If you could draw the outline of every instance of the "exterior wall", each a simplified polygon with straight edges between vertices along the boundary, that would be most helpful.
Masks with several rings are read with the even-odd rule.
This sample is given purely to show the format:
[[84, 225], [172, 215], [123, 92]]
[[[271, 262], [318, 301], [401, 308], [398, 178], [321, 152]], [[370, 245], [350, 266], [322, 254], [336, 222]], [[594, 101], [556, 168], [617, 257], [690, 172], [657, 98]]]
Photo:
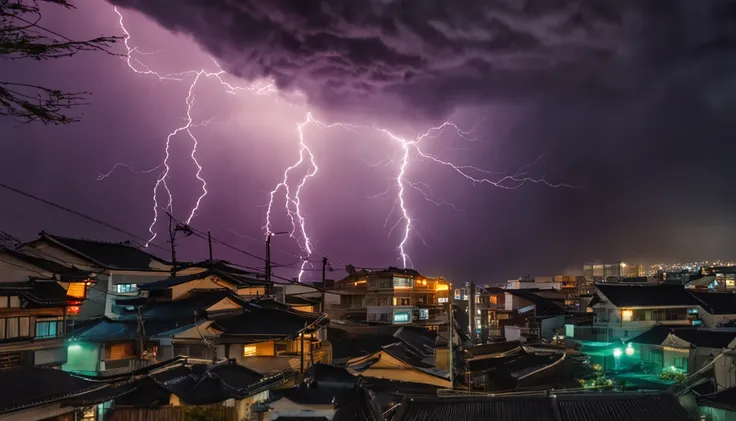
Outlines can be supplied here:
[[[119, 298], [123, 298], [127, 296], [134, 297], [138, 295], [138, 292], [128, 293], [117, 293], [117, 284], [144, 284], [153, 282], [168, 278], [171, 274], [168, 272], [137, 272], [112, 271], [104, 273], [107, 275], [107, 285], [104, 286], [100, 285], [89, 289], [97, 289], [101, 291], [108, 291], [105, 295], [105, 309], [104, 316], [114, 319], [119, 317], [116, 311], [115, 305], [115, 300]], [[98, 317], [102, 314], [98, 314], [91, 317]]]
[[704, 406], [698, 406], [699, 414], [704, 420], [711, 421], [736, 421], [736, 412], [732, 411]]
[[12, 255], [5, 253], [0, 253], [2, 257], [0, 261], [0, 283], [5, 282], [24, 282], [29, 280], [29, 276], [41, 276], [50, 277], [53, 275], [23, 261], [17, 259]]
[[733, 369], [736, 367], [736, 352], [730, 351], [724, 353], [723, 357], [717, 359], [714, 363], [714, 367], [716, 383], [722, 388], [727, 388], [736, 387], [736, 370]]
[[719, 324], [736, 320], [736, 314], [724, 314], [714, 315], [702, 310], [700, 312], [700, 317], [706, 327], [718, 327]]
[[565, 315], [561, 315], [552, 317], [541, 320], [541, 335], [543, 339], [551, 340], [555, 335], [557, 330], [564, 331], [565, 319]]

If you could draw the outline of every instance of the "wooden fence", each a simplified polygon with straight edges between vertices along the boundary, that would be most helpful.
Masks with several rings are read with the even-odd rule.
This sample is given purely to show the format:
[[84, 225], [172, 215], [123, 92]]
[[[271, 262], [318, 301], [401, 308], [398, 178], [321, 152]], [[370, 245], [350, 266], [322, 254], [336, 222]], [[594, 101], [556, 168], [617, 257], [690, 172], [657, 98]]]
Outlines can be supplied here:
[[112, 410], [108, 413], [108, 419], [112, 421], [236, 421], [237, 416], [236, 412], [236, 408], [217, 405], [211, 406], [187, 406], [164, 407], [155, 409], [141, 408], [133, 408], [119, 407]]

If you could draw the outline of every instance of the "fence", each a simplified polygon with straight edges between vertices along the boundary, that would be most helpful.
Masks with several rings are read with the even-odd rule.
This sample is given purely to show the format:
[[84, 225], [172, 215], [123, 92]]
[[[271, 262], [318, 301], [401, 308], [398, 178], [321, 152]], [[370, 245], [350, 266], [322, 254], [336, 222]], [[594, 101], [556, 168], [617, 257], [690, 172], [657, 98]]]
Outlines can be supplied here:
[[237, 417], [236, 408], [217, 405], [211, 406], [194, 406], [188, 407], [184, 406], [168, 407], [164, 407], [155, 409], [143, 408], [128, 408], [122, 407], [116, 408], [110, 411], [107, 418], [111, 421], [219, 421], [236, 421]]

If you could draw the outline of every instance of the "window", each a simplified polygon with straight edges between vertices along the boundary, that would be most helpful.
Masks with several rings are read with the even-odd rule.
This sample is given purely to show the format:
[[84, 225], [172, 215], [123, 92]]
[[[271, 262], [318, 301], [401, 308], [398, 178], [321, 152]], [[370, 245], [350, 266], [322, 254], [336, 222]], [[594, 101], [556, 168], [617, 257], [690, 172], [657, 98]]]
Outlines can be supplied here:
[[18, 317], [12, 318], [6, 318], [6, 338], [8, 339], [15, 338], [19, 336], [19, 330]]
[[406, 306], [411, 305], [410, 301], [412, 300], [408, 297], [393, 297], [393, 305], [396, 306]]
[[393, 279], [393, 284], [394, 288], [411, 288], [413, 284], [413, 278], [395, 277]]
[[409, 322], [411, 318], [410, 313], [406, 312], [398, 312], [394, 314], [394, 322], [399, 323], [404, 323]]
[[35, 326], [36, 330], [35, 337], [40, 338], [52, 337], [56, 337], [59, 331], [57, 330], [58, 324], [58, 320], [51, 320], [47, 321], [37, 321]]
[[257, 349], [255, 345], [245, 345], [243, 349], [243, 356], [245, 357], [249, 357], [256, 356], [257, 352]]
[[7, 308], [8, 306], [8, 298], [7, 296], [3, 296], [1, 297], [0, 298], [0, 308]]
[[688, 357], [675, 357], [674, 360], [674, 364], [675, 368], [682, 370], [686, 372], [687, 372], [688, 368]]
[[9, 297], [9, 307], [12, 308], [19, 308], [20, 306], [20, 300], [18, 296], [13, 296]]
[[622, 310], [622, 321], [625, 322], [631, 322], [633, 317], [633, 311], [631, 310]]
[[490, 304], [496, 305], [498, 302], [498, 297], [494, 295], [489, 297]]
[[427, 309], [419, 309], [419, 319], [422, 320], [428, 320], [429, 318], [429, 310]]
[[138, 289], [136, 284], [116, 284], [116, 292], [119, 293], [133, 293], [137, 292]]
[[379, 283], [379, 288], [382, 289], [388, 289], [392, 288], [392, 283], [391, 279], [381, 279]]
[[134, 347], [132, 343], [125, 343], [119, 344], [109, 345], [105, 347], [105, 360], [116, 360], [125, 359], [134, 356]]
[[30, 327], [30, 317], [20, 317], [19, 320], [19, 336], [22, 337], [29, 337], [31, 336]]

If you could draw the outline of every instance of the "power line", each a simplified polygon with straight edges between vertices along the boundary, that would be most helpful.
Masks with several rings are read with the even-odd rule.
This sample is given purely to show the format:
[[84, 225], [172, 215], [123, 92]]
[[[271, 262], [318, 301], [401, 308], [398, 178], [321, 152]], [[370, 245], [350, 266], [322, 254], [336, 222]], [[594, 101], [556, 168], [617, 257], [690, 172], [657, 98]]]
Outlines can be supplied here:
[[[0, 183], [0, 187], [23, 196], [40, 202], [90, 221], [106, 227], [135, 239], [139, 240], [146, 244], [147, 240], [130, 232], [98, 219], [54, 202], [23, 191], [19, 189]], [[169, 249], [151, 243], [151, 245], [165, 251]]]

